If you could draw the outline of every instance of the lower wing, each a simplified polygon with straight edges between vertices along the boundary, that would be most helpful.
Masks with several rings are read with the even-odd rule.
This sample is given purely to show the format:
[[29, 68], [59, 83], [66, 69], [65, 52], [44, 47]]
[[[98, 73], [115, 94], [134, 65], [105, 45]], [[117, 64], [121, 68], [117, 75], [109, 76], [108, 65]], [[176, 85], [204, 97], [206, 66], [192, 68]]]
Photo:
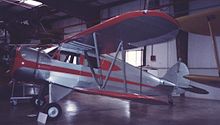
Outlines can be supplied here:
[[204, 84], [206, 85], [220, 88], [220, 77], [216, 76], [201, 75], [198, 75], [191, 74], [184, 76], [184, 78], [189, 79], [189, 80]]
[[165, 101], [163, 101], [157, 98], [150, 96], [141, 95], [132, 93], [126, 93], [116, 92], [103, 90], [95, 89], [91, 89], [81, 88], [75, 87], [74, 90], [78, 92], [88, 94], [99, 95], [111, 97], [117, 98], [130, 100], [132, 101], [144, 103], [156, 105], [166, 105], [169, 104]]

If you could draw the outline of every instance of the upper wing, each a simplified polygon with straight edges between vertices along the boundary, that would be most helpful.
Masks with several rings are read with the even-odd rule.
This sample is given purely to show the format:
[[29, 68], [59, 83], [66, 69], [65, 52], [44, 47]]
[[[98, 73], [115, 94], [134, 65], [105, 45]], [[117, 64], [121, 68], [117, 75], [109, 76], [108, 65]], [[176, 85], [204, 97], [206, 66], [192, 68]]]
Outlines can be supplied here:
[[219, 36], [220, 34], [220, 22], [219, 24], [220, 18], [220, 7], [215, 7], [217, 8], [212, 8], [197, 12], [193, 13], [193, 14], [177, 18], [177, 20], [179, 23], [181, 28], [185, 31], [199, 34], [206, 35], [210, 35], [207, 18], [212, 18], [211, 23], [213, 30], [214, 34]]
[[95, 32], [97, 36], [98, 46], [101, 54], [115, 52], [120, 42], [123, 41], [125, 50], [126, 49], [137, 47], [164, 42], [171, 39], [175, 37], [178, 31], [178, 26], [177, 22], [173, 18], [166, 14], [162, 12], [147, 10], [149, 11], [135, 11], [127, 13], [114, 17], [88, 29], [74, 36], [63, 41], [64, 43], [68, 44], [72, 44], [77, 41], [78, 42], [89, 45], [93, 45], [93, 35], [91, 35]]
[[204, 84], [206, 85], [220, 88], [220, 77], [216, 76], [201, 75], [197, 75], [192, 74], [184, 76], [184, 78], [189, 79], [189, 80]]
[[168, 103], [164, 101], [154, 97], [150, 96], [141, 95], [137, 94], [129, 93], [124, 93], [109, 91], [105, 90], [93, 89], [79, 88], [75, 87], [74, 90], [78, 92], [88, 94], [99, 95], [111, 97], [122, 99], [125, 99], [133, 101], [138, 102], [149, 104], [158, 105], [167, 105]]

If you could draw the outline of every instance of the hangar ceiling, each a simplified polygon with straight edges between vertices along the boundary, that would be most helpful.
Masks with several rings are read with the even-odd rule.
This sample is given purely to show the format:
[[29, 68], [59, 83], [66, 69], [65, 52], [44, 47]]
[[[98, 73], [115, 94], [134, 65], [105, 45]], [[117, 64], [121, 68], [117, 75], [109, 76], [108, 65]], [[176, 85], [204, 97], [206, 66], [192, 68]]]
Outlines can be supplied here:
[[[52, 41], [56, 42], [62, 40], [64, 35], [64, 28], [53, 29], [52, 24], [55, 22], [73, 17], [79, 18], [85, 22], [87, 27], [90, 27], [100, 22], [103, 19], [100, 19], [100, 12], [101, 10], [109, 8], [127, 3], [135, 1], [136, 0], [36, 0], [38, 1], [32, 0], [0, 0], [0, 29], [7, 30], [10, 35], [10, 43], [29, 43], [30, 39], [34, 39], [43, 41], [43, 43], [47, 43]], [[150, 9], [159, 9], [165, 6], [173, 6], [176, 0], [170, 0], [170, 4], [160, 5], [160, 0], [143, 0], [144, 4], [148, 1], [154, 6]], [[187, 2], [191, 0], [183, 0]], [[38, 3], [33, 4], [33, 1]], [[0, 38], [1, 40], [5, 38]]]
[[100, 19], [99, 18], [100, 10], [110, 7], [130, 2], [135, 0], [110, 0], [106, 1], [100, 0], [46, 0], [40, 0], [36, 1], [44, 4], [38, 4], [38, 6], [33, 5], [28, 2], [34, 0], [0, 0], [0, 29], [7, 29], [11, 37], [12, 35], [11, 43], [29, 43], [28, 39], [50, 40], [52, 39], [56, 41], [63, 39], [63, 29], [59, 29], [53, 30], [51, 26], [52, 23], [61, 20], [72, 17], [76, 17], [86, 22], [87, 27], [89, 27], [99, 23]]

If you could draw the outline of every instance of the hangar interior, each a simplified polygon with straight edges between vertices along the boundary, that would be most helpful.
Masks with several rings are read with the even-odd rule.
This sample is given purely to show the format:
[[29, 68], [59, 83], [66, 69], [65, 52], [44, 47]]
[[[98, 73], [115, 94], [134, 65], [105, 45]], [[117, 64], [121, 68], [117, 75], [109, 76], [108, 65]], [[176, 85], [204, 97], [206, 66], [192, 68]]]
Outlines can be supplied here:
[[[16, 46], [42, 44], [40, 45], [53, 44], [57, 44], [61, 41], [77, 34], [93, 26], [111, 18], [127, 12], [139, 10], [150, 10], [161, 11], [171, 16], [176, 19], [192, 14], [203, 12], [213, 8], [219, 8], [220, 4], [220, 0], [127, 0], [51, 0], [0, 0], [0, 52], [1, 56], [0, 95], [0, 106], [1, 116], [6, 119], [0, 119], [0, 124], [39, 124], [36, 120], [36, 115], [34, 118], [26, 117], [29, 114], [34, 114], [37, 109], [32, 109], [29, 103], [22, 102], [15, 106], [10, 106], [9, 101], [11, 96], [10, 73], [10, 60], [9, 62], [10, 49]], [[99, 97], [94, 95], [72, 94], [64, 98], [60, 103], [65, 113], [61, 116], [60, 120], [47, 122], [47, 124], [137, 124], [144, 124], [148, 123], [153, 125], [166, 123], [170, 125], [175, 124], [218, 124], [219, 119], [217, 114], [219, 114], [220, 88], [207, 85], [191, 81], [189, 82], [196, 87], [202, 88], [208, 91], [208, 94], [197, 94], [186, 91], [179, 99], [179, 94], [174, 94], [176, 103], [172, 110], [169, 106], [165, 107], [146, 105], [141, 103], [129, 102], [112, 98]], [[176, 38], [162, 43], [126, 50], [125, 61], [134, 66], [139, 67], [157, 77], [163, 77], [170, 68], [179, 61], [183, 62], [187, 65], [190, 74], [207, 75], [219, 77], [219, 70], [213, 45], [211, 36], [192, 33], [180, 30]], [[216, 35], [217, 53], [220, 51], [220, 37]], [[121, 58], [122, 53], [120, 52], [118, 57]], [[12, 113], [21, 112], [15, 115], [12, 114]], [[10, 118], [15, 119], [10, 122]], [[189, 25], [197, 25], [193, 23]], [[18, 93], [22, 93], [21, 89]], [[115, 53], [110, 54], [115, 56]], [[182, 100], [183, 95], [184, 101]]]

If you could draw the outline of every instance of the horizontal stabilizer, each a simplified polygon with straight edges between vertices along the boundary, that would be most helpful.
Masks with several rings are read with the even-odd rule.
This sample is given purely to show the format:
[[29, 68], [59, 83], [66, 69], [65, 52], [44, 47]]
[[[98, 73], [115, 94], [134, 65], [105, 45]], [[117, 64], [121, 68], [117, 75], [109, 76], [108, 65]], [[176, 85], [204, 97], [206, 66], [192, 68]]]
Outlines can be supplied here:
[[181, 88], [184, 89], [186, 91], [187, 91], [199, 94], [209, 94], [209, 92], [208, 91], [194, 86], [191, 85], [190, 84], [188, 88]]
[[220, 88], [220, 77], [216, 76], [212, 76], [202, 75], [197, 75], [191, 74], [189, 75], [185, 75], [184, 78], [188, 79], [195, 82], [201, 83], [206, 85]]
[[78, 88], [74, 88], [75, 91], [82, 93], [95, 95], [99, 95], [111, 97], [117, 98], [130, 100], [132, 101], [144, 103], [148, 104], [159, 105], [167, 105], [168, 103], [164, 101], [163, 101], [151, 96], [145, 96], [137, 94], [125, 93], [116, 92], [103, 90], [93, 89]]

